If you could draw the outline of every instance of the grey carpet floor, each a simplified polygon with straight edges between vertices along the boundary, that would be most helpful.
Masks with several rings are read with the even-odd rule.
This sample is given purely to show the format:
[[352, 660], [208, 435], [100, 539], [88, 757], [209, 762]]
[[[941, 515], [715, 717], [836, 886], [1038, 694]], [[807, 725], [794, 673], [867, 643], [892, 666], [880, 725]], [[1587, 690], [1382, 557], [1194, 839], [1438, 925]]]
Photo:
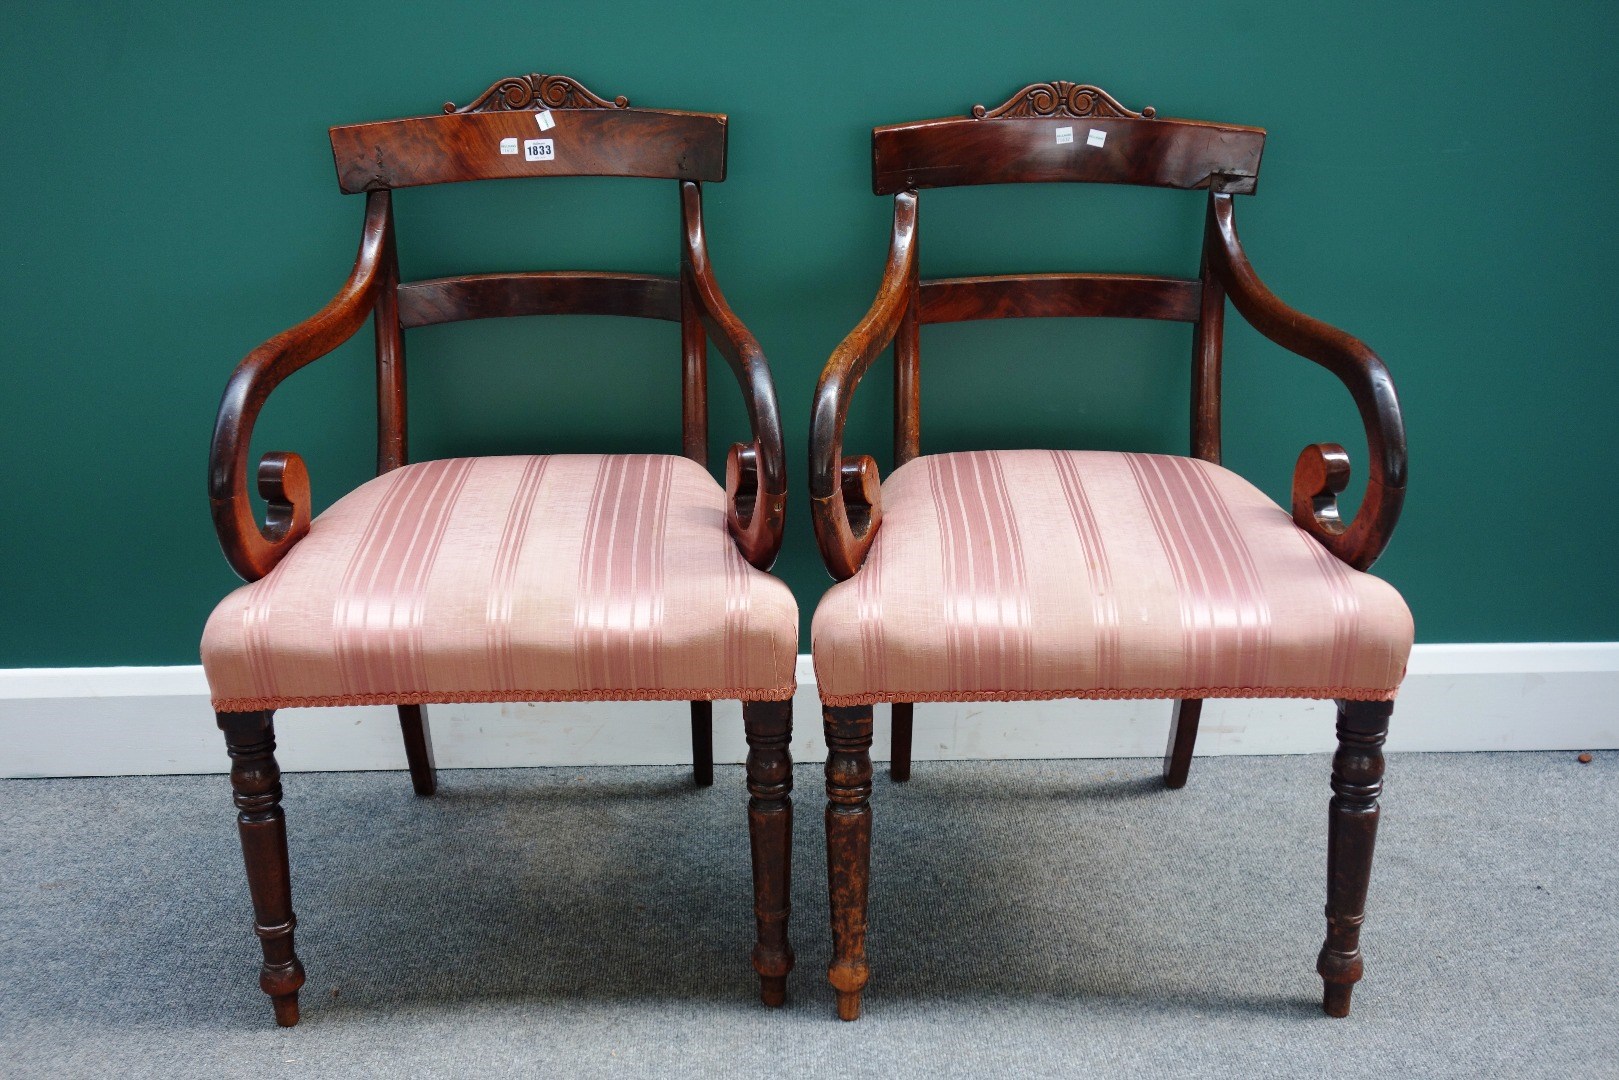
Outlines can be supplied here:
[[1164, 792], [1150, 760], [919, 764], [908, 788], [877, 778], [870, 956], [875, 973], [860, 1023], [838, 1023], [824, 978], [827, 955], [819, 768], [799, 766], [794, 938], [799, 958], [785, 1010], [758, 1006], [748, 956], [753, 931], [741, 769], [721, 767], [715, 788], [698, 791], [679, 768], [446, 771], [436, 799], [415, 799], [402, 773], [293, 775], [286, 778], [300, 951], [309, 973], [301, 1026], [277, 1030], [256, 983], [257, 950], [222, 776], [0, 782], [0, 1075], [31, 1076], [840, 1076], [1602, 1077], [1619, 1075], [1619, 751], [1579, 766], [1571, 754], [1393, 755], [1365, 938], [1368, 971], [1347, 1021], [1321, 1016], [1313, 961], [1321, 939], [1327, 758], [1199, 758], [1187, 790]]

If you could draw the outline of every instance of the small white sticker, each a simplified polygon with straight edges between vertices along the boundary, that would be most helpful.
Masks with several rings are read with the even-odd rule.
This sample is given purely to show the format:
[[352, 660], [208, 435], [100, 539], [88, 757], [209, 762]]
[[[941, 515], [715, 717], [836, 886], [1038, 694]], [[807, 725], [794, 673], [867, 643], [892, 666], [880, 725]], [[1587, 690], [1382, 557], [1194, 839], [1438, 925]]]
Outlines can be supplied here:
[[554, 160], [555, 156], [553, 140], [549, 139], [532, 139], [524, 141], [523, 145], [525, 158], [530, 161], [547, 161]]
[[547, 131], [554, 127], [556, 122], [550, 110], [542, 110], [536, 114], [536, 118], [538, 126], [541, 131]]
[[1098, 129], [1090, 129], [1087, 139], [1087, 145], [1094, 147], [1100, 147], [1104, 146], [1107, 134], [1105, 131]]
[[1057, 144], [1071, 144], [1074, 140], [1073, 131], [1072, 127], [1060, 127], [1055, 130], [1055, 140]]
[[516, 137], [508, 137], [502, 139], [500, 143], [500, 153], [503, 155], [516, 155], [519, 153], [518, 140]]

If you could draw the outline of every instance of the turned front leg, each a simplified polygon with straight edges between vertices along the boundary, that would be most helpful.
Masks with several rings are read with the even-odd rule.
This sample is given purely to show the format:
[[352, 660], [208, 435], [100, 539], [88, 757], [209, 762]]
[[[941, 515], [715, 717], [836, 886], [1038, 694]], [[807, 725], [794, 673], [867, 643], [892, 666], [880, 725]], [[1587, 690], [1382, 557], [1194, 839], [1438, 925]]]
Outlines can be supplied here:
[[1316, 965], [1324, 983], [1323, 1009], [1334, 1017], [1348, 1017], [1353, 986], [1362, 978], [1364, 966], [1359, 941], [1372, 862], [1384, 770], [1383, 748], [1392, 711], [1392, 702], [1339, 701], [1337, 727], [1339, 745], [1333, 761], [1332, 786], [1334, 793], [1329, 805], [1327, 936]]
[[745, 732], [749, 750], [746, 761], [747, 784], [750, 797], [748, 806], [757, 935], [752, 961], [761, 981], [761, 999], [768, 1006], [780, 1006], [785, 1002], [786, 978], [795, 962], [788, 936], [790, 901], [792, 818], [791, 708], [791, 700], [776, 702], [746, 702], [743, 707]]
[[829, 980], [836, 992], [839, 1018], [852, 1021], [859, 1017], [862, 991], [870, 979], [865, 953], [870, 852], [872, 769], [869, 751], [873, 740], [872, 707], [823, 707], [824, 725], [829, 754], [826, 769], [827, 794], [826, 825], [829, 888], [834, 955], [829, 970]]
[[259, 985], [272, 999], [276, 1022], [285, 1027], [298, 1022], [298, 992], [305, 980], [304, 970], [294, 951], [295, 918], [291, 906], [289, 860], [281, 797], [280, 771], [274, 756], [275, 746], [271, 711], [216, 714], [232, 763], [230, 778], [238, 814], [239, 833], [255, 916], [255, 928], [263, 954]]

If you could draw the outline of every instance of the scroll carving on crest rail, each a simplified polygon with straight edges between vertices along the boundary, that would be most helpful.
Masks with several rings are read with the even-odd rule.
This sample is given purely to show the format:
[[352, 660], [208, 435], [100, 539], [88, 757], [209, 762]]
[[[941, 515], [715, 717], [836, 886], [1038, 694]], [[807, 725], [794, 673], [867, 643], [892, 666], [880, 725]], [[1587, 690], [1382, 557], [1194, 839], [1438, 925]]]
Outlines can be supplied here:
[[1049, 117], [1153, 119], [1157, 112], [1150, 105], [1138, 113], [1130, 110], [1106, 92], [1095, 86], [1064, 81], [1029, 84], [992, 111], [981, 105], [974, 106], [970, 115], [979, 119]]
[[495, 83], [469, 105], [458, 108], [451, 101], [443, 105], [443, 113], [471, 113], [536, 110], [621, 109], [629, 105], [628, 99], [621, 95], [611, 100], [598, 96], [570, 77], [535, 73], [505, 78]]

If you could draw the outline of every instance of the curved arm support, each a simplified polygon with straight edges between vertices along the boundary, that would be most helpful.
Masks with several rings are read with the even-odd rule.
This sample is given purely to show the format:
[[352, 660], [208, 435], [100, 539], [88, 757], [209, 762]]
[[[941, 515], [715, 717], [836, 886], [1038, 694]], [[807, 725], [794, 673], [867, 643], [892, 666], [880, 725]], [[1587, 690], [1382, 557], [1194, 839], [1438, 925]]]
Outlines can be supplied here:
[[1341, 380], [1354, 398], [1364, 426], [1370, 457], [1367, 487], [1353, 522], [1342, 522], [1335, 497], [1349, 482], [1349, 459], [1342, 447], [1330, 443], [1307, 446], [1296, 463], [1291, 505], [1295, 522], [1345, 563], [1362, 570], [1371, 566], [1387, 546], [1403, 504], [1406, 482], [1407, 454], [1404, 426], [1393, 382], [1384, 362], [1364, 344], [1348, 334], [1288, 307], [1259, 279], [1239, 243], [1229, 194], [1213, 193], [1210, 200], [1208, 248], [1213, 269], [1239, 313], [1269, 340], [1328, 369]]
[[816, 392], [810, 439], [810, 473], [811, 507], [816, 537], [825, 564], [834, 578], [841, 581], [853, 575], [861, 566], [881, 524], [879, 473], [875, 462], [870, 456], [842, 457], [842, 436], [853, 391], [874, 360], [896, 335], [916, 287], [916, 192], [907, 190], [896, 195], [893, 234], [884, 274], [876, 299], [864, 318], [834, 351], [822, 373]]
[[736, 376], [746, 404], [753, 442], [733, 444], [726, 459], [727, 525], [745, 559], [760, 569], [770, 569], [781, 547], [784, 532], [786, 497], [785, 462], [779, 408], [768, 364], [756, 339], [730, 308], [714, 276], [708, 254], [702, 216], [701, 191], [697, 182], [685, 181], [681, 185], [683, 220], [682, 272], [700, 310], [705, 330]]
[[294, 371], [327, 354], [357, 332], [374, 308], [392, 240], [389, 191], [369, 193], [360, 249], [353, 270], [341, 291], [317, 315], [257, 347], [241, 362], [227, 384], [217, 417], [210, 454], [209, 495], [213, 518], [227, 561], [244, 580], [252, 581], [265, 576], [309, 529], [311, 517], [310, 485], [306, 468], [299, 455], [281, 452], [267, 453], [259, 464], [257, 479], [260, 492], [269, 504], [265, 525], [258, 524], [249, 496], [248, 457], [254, 424], [271, 391]]

